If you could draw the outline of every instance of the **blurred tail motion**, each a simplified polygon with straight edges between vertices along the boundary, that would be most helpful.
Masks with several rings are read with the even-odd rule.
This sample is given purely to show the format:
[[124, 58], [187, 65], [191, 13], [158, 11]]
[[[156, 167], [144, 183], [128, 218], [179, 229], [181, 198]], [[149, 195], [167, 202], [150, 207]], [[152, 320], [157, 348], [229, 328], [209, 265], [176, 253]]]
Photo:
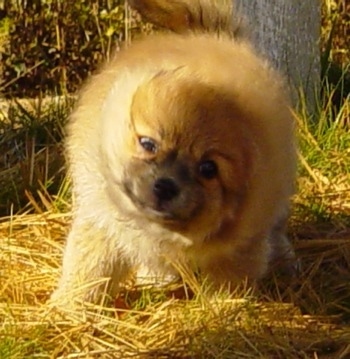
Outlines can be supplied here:
[[235, 14], [232, 0], [127, 0], [131, 7], [136, 10], [148, 21], [156, 25], [173, 31], [177, 33], [185, 33], [189, 31], [200, 32], [207, 32], [221, 34], [225, 34], [231, 37], [241, 37], [243, 33], [242, 22]]

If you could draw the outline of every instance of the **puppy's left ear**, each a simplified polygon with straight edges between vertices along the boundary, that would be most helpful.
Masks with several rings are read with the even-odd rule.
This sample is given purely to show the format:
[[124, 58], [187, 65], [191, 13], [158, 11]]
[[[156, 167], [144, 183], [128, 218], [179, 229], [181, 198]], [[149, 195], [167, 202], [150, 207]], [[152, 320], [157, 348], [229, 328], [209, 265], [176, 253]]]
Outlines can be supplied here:
[[180, 2], [172, 0], [128, 0], [129, 5], [134, 9], [138, 11], [146, 20], [158, 26], [171, 30], [175, 32], [182, 33], [191, 28], [191, 13], [187, 6], [186, 7], [186, 2], [180, 1]]

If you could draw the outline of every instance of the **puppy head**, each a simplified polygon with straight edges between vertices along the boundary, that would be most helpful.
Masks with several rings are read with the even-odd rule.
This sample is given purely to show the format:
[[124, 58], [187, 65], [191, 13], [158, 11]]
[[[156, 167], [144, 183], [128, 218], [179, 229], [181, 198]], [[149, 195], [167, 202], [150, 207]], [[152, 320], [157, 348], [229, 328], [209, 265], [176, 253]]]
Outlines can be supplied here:
[[251, 145], [244, 123], [243, 115], [225, 92], [181, 70], [160, 73], [138, 87], [133, 96], [126, 133], [119, 148], [121, 161], [122, 175], [120, 180], [122, 190], [132, 202], [138, 214], [176, 229], [187, 232], [199, 231], [207, 235], [216, 231], [225, 221], [235, 219], [236, 211], [245, 193], [249, 175], [251, 171]]

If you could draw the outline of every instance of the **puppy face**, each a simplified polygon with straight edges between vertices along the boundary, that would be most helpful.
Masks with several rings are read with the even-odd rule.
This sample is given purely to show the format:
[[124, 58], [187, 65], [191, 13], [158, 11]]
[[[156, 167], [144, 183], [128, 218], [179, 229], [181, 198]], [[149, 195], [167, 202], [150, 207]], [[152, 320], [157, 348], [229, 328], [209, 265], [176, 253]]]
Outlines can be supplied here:
[[225, 221], [234, 220], [244, 197], [252, 170], [252, 146], [250, 142], [248, 130], [244, 127], [243, 114], [228, 98], [224, 92], [197, 79], [174, 72], [160, 74], [139, 86], [133, 96], [130, 112], [130, 118], [120, 151], [123, 159], [120, 165], [122, 169], [121, 188], [133, 204], [138, 214], [147, 218], [188, 234], [200, 231], [206, 235], [217, 231]]

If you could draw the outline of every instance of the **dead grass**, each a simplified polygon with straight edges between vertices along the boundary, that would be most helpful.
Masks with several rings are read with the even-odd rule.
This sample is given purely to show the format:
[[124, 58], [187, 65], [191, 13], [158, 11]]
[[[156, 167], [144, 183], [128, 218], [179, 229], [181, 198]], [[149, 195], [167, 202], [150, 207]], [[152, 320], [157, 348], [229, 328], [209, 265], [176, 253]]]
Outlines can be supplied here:
[[161, 290], [138, 290], [128, 302], [128, 309], [88, 307], [83, 311], [61, 314], [45, 303], [54, 287], [59, 273], [63, 241], [70, 221], [70, 213], [45, 212], [41, 214], [21, 215], [3, 219], [0, 225], [0, 274], [1, 279], [0, 298], [0, 358], [7, 358], [163, 358], [347, 358], [350, 351], [350, 330], [346, 323], [350, 316], [350, 286], [349, 282], [350, 248], [349, 233], [344, 233], [344, 238], [332, 239], [317, 238], [298, 241], [296, 246], [303, 268], [299, 280], [279, 293], [272, 280], [257, 291], [236, 292], [233, 296], [224, 292], [210, 295], [188, 280], [195, 293], [192, 299], [181, 299], [167, 295]]

